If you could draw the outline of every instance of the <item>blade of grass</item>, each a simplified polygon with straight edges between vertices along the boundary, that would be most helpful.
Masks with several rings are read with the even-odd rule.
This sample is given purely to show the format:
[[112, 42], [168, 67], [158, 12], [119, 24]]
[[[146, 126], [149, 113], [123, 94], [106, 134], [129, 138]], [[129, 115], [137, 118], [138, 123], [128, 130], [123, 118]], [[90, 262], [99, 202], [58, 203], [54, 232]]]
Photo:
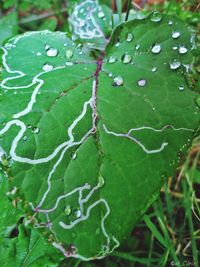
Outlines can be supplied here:
[[150, 246], [149, 249], [148, 257], [149, 263], [148, 261], [147, 267], [152, 267], [150, 265], [152, 261], [153, 248], [154, 238], [153, 234], [151, 234]]
[[117, 14], [118, 12], [119, 19], [120, 24], [122, 21], [122, 4], [121, 0], [116, 0]]
[[194, 265], [196, 267], [198, 267], [199, 260], [196, 242], [194, 234], [194, 229], [192, 215], [192, 209], [191, 196], [193, 192], [192, 185], [190, 181], [190, 179], [186, 173], [186, 178], [189, 185], [189, 190], [187, 190], [186, 181], [185, 179], [183, 182], [183, 189], [185, 197], [184, 200], [185, 208], [186, 212], [186, 216], [188, 220], [190, 233], [191, 241], [192, 250]]
[[127, 8], [125, 20], [126, 22], [128, 19], [131, 7], [131, 5], [132, 1], [130, 0], [128, 0]]
[[155, 238], [166, 248], [168, 248], [168, 245], [166, 241], [160, 232], [155, 225], [150, 219], [149, 216], [145, 215], [144, 218], [143, 218], [147, 226], [151, 231]]
[[[112, 257], [113, 256], [123, 259], [130, 261], [135, 263], [136, 262], [143, 264], [148, 264], [149, 262], [149, 259], [147, 258], [140, 258], [130, 255], [131, 254], [116, 251], [112, 253]], [[151, 263], [156, 263], [157, 261], [158, 260], [152, 260], [150, 263], [153, 264]], [[151, 264], [150, 266], [152, 266]]]
[[174, 248], [174, 244], [173, 241], [170, 236], [168, 231], [167, 226], [166, 228], [167, 223], [165, 219], [163, 208], [163, 202], [162, 204], [160, 200], [158, 202], [154, 204], [154, 211], [158, 221], [160, 227], [163, 233], [165, 239], [168, 245], [167, 246], [170, 252], [170, 254], [173, 259], [175, 263], [180, 265], [180, 261], [176, 254], [176, 252]]

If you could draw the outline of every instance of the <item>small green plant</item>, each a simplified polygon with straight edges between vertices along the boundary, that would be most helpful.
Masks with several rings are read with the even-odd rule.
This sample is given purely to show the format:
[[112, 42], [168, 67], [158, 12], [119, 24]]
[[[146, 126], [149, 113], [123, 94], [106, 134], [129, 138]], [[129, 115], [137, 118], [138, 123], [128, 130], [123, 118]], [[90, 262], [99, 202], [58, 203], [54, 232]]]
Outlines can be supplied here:
[[[2, 266], [48, 266], [56, 266], [63, 257], [70, 257], [86, 261], [103, 258], [114, 251], [129, 234], [133, 227], [157, 197], [163, 184], [169, 176], [173, 174], [180, 160], [180, 155], [185, 153], [198, 131], [199, 123], [198, 92], [189, 87], [195, 45], [194, 36], [178, 18], [155, 12], [144, 18], [121, 22], [118, 26], [114, 23], [112, 11], [105, 5], [99, 5], [98, 1], [86, 0], [71, 6], [69, 17], [69, 32], [31, 31], [15, 37], [5, 42], [2, 48], [2, 75], [0, 101], [0, 151], [2, 194], [4, 196], [0, 202], [5, 215], [0, 223], [2, 247], [6, 247], [8, 237], [13, 235], [18, 221], [23, 217], [24, 225], [17, 227], [20, 239], [9, 244], [7, 254], [3, 248], [0, 251]], [[152, 221], [145, 217], [146, 224], [152, 228]], [[168, 246], [167, 242], [158, 236], [162, 245]], [[13, 255], [29, 250], [16, 259]], [[54, 257], [47, 256], [55, 253]], [[13, 217], [9, 218], [12, 211]]]

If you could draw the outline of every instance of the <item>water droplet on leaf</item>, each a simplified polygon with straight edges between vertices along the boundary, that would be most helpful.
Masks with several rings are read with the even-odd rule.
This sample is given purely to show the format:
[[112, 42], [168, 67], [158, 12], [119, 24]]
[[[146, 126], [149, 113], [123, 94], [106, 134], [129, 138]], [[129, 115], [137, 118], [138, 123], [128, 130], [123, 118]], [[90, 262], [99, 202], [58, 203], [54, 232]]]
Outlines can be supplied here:
[[155, 67], [152, 67], [152, 72], [156, 72], [157, 68], [158, 67], [153, 66]]
[[156, 11], [156, 12], [153, 13], [150, 20], [153, 22], [160, 22], [162, 19], [162, 14]]
[[40, 129], [36, 127], [34, 127], [33, 126], [32, 131], [34, 134], [38, 134], [40, 131]]
[[103, 11], [99, 11], [98, 14], [98, 18], [104, 18], [105, 17], [105, 13]]
[[66, 205], [65, 211], [64, 211], [66, 215], [70, 215], [71, 211], [71, 208], [69, 204], [67, 207]]
[[128, 33], [127, 36], [127, 40], [126, 38], [127, 42], [131, 42], [133, 39], [133, 34], [132, 33]]
[[49, 71], [53, 70], [54, 67], [52, 67], [54, 66], [47, 63], [45, 65], [44, 63], [43, 70], [45, 71]]
[[138, 79], [138, 84], [140, 87], [144, 87], [146, 84], [146, 80], [144, 79], [140, 79], [139, 81]]
[[170, 69], [174, 70], [179, 68], [181, 65], [182, 64], [178, 61], [176, 60], [174, 60], [171, 62], [170, 62], [169, 66], [170, 64]]
[[76, 218], [80, 218], [82, 215], [81, 210], [77, 209], [74, 211], [74, 215]]
[[47, 51], [47, 56], [52, 57], [58, 56], [57, 55], [58, 53], [57, 49], [53, 48], [49, 48]]
[[137, 44], [135, 47], [136, 50], [139, 50], [140, 46], [140, 44]]
[[186, 47], [182, 46], [179, 47], [179, 52], [180, 54], [184, 54], [188, 52], [186, 51], [188, 51]]
[[179, 88], [180, 91], [184, 90], [184, 86], [182, 85], [180, 85]]
[[161, 45], [159, 44], [155, 44], [152, 48], [152, 50], [151, 48], [152, 53], [156, 54], [160, 53], [161, 49]]
[[46, 50], [50, 48], [50, 45], [45, 45], [45, 48]]
[[122, 62], [126, 64], [130, 63], [132, 59], [132, 56], [131, 56], [127, 54], [126, 54], [122, 56]]
[[180, 32], [176, 31], [172, 32], [172, 38], [177, 39], [179, 36], [180, 38]]
[[75, 160], [77, 158], [77, 154], [75, 153], [72, 155], [72, 159]]
[[117, 59], [116, 58], [116, 57], [111, 56], [110, 58], [109, 56], [108, 62], [111, 63], [115, 63]]
[[69, 50], [66, 51], [66, 57], [69, 59], [73, 57], [73, 51], [69, 49]]
[[114, 81], [115, 85], [119, 86], [123, 85], [124, 81], [122, 77], [120, 76], [118, 76], [114, 78]]
[[105, 185], [105, 181], [104, 178], [101, 176], [99, 176], [98, 181], [98, 185], [99, 187], [103, 187], [104, 183]]
[[27, 141], [28, 137], [26, 136], [24, 136], [23, 139], [23, 141]]
[[200, 108], [200, 94], [196, 99], [197, 106]]

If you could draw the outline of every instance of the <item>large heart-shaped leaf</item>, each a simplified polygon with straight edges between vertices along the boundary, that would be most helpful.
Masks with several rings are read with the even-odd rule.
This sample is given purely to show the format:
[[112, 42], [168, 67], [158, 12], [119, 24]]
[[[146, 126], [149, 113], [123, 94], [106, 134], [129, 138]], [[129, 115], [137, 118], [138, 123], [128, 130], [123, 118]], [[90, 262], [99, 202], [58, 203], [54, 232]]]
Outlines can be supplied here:
[[39, 32], [31, 32], [12, 39], [3, 49], [4, 79], [1, 84], [0, 107], [0, 122], [2, 123], [0, 143], [0, 157], [2, 165], [6, 164], [11, 188], [15, 187], [13, 198], [21, 198], [20, 207], [33, 225], [41, 230], [64, 255], [87, 260], [103, 257], [112, 251], [130, 231], [132, 227], [156, 197], [165, 179], [172, 174], [179, 160], [179, 153], [184, 151], [190, 143], [199, 125], [199, 111], [195, 104], [196, 93], [189, 89], [183, 73], [189, 70], [192, 57], [191, 50], [194, 45], [190, 33], [181, 22], [155, 13], [150, 17], [121, 24], [114, 32], [106, 51], [97, 60], [86, 54], [63, 33]]

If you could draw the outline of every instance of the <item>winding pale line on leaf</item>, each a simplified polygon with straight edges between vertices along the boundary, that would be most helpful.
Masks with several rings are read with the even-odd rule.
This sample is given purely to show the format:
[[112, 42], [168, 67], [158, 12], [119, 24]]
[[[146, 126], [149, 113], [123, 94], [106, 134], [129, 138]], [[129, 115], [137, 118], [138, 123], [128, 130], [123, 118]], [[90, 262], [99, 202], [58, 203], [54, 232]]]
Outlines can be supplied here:
[[48, 194], [51, 189], [51, 178], [56, 169], [62, 160], [67, 150], [71, 147], [79, 145], [83, 143], [90, 135], [93, 131], [93, 128], [92, 128], [84, 135], [80, 141], [74, 142], [74, 137], [72, 133], [73, 130], [77, 123], [83, 118], [86, 113], [88, 104], [91, 104], [91, 98], [90, 100], [84, 103], [84, 107], [82, 112], [80, 116], [76, 119], [68, 130], [68, 134], [70, 138], [67, 145], [62, 152], [59, 158], [53, 167], [48, 176], [47, 183], [48, 183], [48, 187], [43, 197], [38, 206], [39, 207], [42, 205]]
[[81, 140], [80, 142], [74, 142], [73, 144], [74, 138], [73, 134], [72, 132], [80, 120], [83, 118], [87, 111], [87, 107], [90, 105], [91, 107], [91, 98], [90, 100], [84, 103], [83, 109], [81, 113], [73, 122], [68, 129], [68, 132], [69, 140], [59, 145], [49, 156], [42, 158], [38, 159], [34, 159], [24, 158], [16, 155], [15, 151], [19, 142], [23, 136], [26, 130], [26, 126], [22, 121], [18, 120], [13, 120], [8, 122], [2, 130], [0, 130], [0, 135], [6, 133], [11, 126], [16, 125], [20, 127], [21, 129], [18, 134], [14, 139], [11, 147], [10, 154], [13, 159], [14, 160], [18, 162], [32, 164], [34, 165], [48, 162], [57, 156], [57, 155], [62, 149], [66, 147], [68, 148], [74, 145], [74, 146], [80, 144]]
[[170, 125], [166, 125], [164, 126], [160, 129], [156, 129], [152, 127], [146, 126], [139, 127], [137, 128], [133, 128], [128, 131], [128, 135], [129, 134], [134, 131], [144, 130], [148, 129], [146, 130], [151, 130], [155, 132], [162, 132], [167, 129], [171, 129], [175, 131], [182, 131], [182, 130], [186, 131], [195, 132], [193, 129], [185, 128], [175, 128], [174, 126]]
[[167, 142], [163, 142], [160, 147], [161, 148], [150, 150], [149, 150], [139, 141], [135, 138], [131, 136], [129, 132], [125, 134], [121, 133], [116, 133], [112, 131], [109, 131], [105, 125], [103, 125], [103, 127], [106, 133], [117, 137], [124, 137], [131, 140], [141, 147], [143, 151], [147, 154], [152, 154], [161, 152], [168, 144]]
[[[54, 165], [48, 176], [47, 181], [48, 186], [46, 191], [43, 196], [43, 197], [37, 207], [37, 209], [42, 206], [47, 196], [51, 189], [51, 178], [54, 173], [56, 170], [56, 169], [62, 160], [65, 154], [70, 147], [82, 144], [96, 129], [96, 120], [97, 116], [96, 103], [96, 95], [97, 83], [95, 79], [92, 86], [92, 96], [89, 101], [85, 102], [81, 113], [78, 117], [72, 124], [68, 129], [68, 135], [70, 138], [66, 147], [65, 147], [56, 163]], [[90, 130], [86, 133], [80, 141], [76, 142], [74, 142], [73, 130], [78, 123], [85, 115], [86, 114], [88, 105], [90, 105], [92, 109], [92, 126]]]
[[[55, 204], [52, 208], [48, 209], [41, 209], [37, 208], [37, 211], [37, 212], [42, 213], [48, 213], [52, 212], [56, 210], [59, 204], [62, 199], [65, 199], [70, 196], [78, 192], [79, 194], [79, 202], [81, 202], [82, 196], [82, 194], [80, 194], [84, 191], [82, 190], [90, 189], [90, 186], [87, 184], [83, 185], [85, 186], [78, 187], [67, 193], [58, 197]], [[32, 206], [33, 211], [35, 211], [36, 209]]]
[[156, 129], [152, 127], [146, 126], [139, 127], [137, 128], [133, 128], [128, 131], [128, 133], [118, 133], [108, 130], [104, 123], [103, 127], [106, 133], [112, 135], [116, 136], [117, 137], [124, 137], [129, 139], [133, 141], [141, 147], [145, 153], [150, 154], [158, 153], [162, 151], [168, 144], [169, 143], [165, 142], [162, 143], [160, 148], [151, 150], [147, 149], [140, 141], [130, 135], [132, 132], [136, 131], [147, 130], [151, 130], [155, 132], [162, 132], [167, 129], [171, 129], [175, 131], [187, 131], [194, 132], [194, 130], [193, 129], [185, 128], [175, 128], [174, 126], [170, 125], [166, 125], [164, 126], [160, 129]]
[[[115, 243], [115, 245], [110, 251], [110, 243], [111, 241], [109, 236], [105, 228], [105, 221], [108, 216], [109, 216], [110, 212], [110, 208], [106, 200], [102, 198], [92, 204], [87, 208], [86, 215], [82, 215], [79, 219], [75, 220], [74, 222], [69, 225], [68, 225], [61, 221], [60, 220], [59, 225], [63, 228], [68, 230], [73, 228], [75, 225], [88, 219], [93, 208], [102, 203], [104, 204], [106, 208], [106, 212], [101, 221], [101, 228], [104, 235], [107, 241], [107, 245], [106, 243], [105, 248], [103, 251], [103, 254], [104, 255], [95, 257], [95, 258], [99, 259], [103, 258], [104, 257], [110, 253], [117, 247], [119, 246], [119, 243], [117, 239], [113, 236], [112, 239]], [[92, 258], [87, 258], [82, 256], [78, 254], [74, 254], [76, 255], [72, 255], [72, 257], [77, 258], [79, 258], [83, 260], [89, 260], [94, 259], [94, 257]], [[101, 254], [102, 252], [98, 253]], [[54, 244], [53, 244], [54, 246], [56, 245]], [[62, 249], [62, 247], [59, 248]], [[62, 252], [64, 251], [62, 250], [61, 250]]]
[[[75, 8], [72, 14], [69, 18], [70, 23], [73, 25], [74, 30], [75, 34], [79, 36], [82, 39], [88, 39], [99, 38], [103, 37], [105, 40], [105, 36], [101, 28], [96, 21], [94, 16], [94, 12], [96, 12], [98, 8], [98, 1], [94, 0], [94, 1], [91, 0], [87, 0], [80, 4], [75, 6]], [[87, 6], [87, 4], [92, 5], [93, 5], [93, 8], [90, 10], [89, 11], [86, 17], [86, 19], [82, 19], [79, 17], [78, 16], [80, 11], [81, 14], [81, 10], [84, 10], [84, 6]], [[89, 29], [91, 26], [90, 22], [87, 21], [91, 19], [94, 26], [93, 31], [92, 31]], [[84, 32], [83, 27], [84, 26], [85, 27], [86, 26], [86, 30]], [[80, 26], [84, 23], [87, 24], [82, 26]], [[85, 9], [87, 12], [86, 8]]]
[[[38, 93], [40, 89], [44, 83], [44, 80], [38, 78], [41, 76], [47, 72], [47, 71], [43, 71], [38, 74], [33, 78], [31, 83], [29, 85], [21, 86], [16, 86], [10, 87], [5, 85], [8, 81], [15, 80], [26, 76], [26, 74], [20, 71], [12, 71], [7, 64], [6, 59], [6, 57], [8, 54], [7, 50], [4, 48], [2, 48], [4, 52], [3, 59], [3, 65], [8, 73], [13, 74], [20, 74], [17, 76], [5, 78], [1, 83], [0, 86], [5, 89], [15, 90], [20, 89], [25, 89], [29, 88], [34, 85], [38, 83], [38, 84], [33, 91], [31, 98], [28, 104], [25, 109], [13, 115], [14, 116], [12, 117], [16, 119], [26, 115], [32, 110], [33, 106], [36, 102], [36, 98]], [[60, 66], [58, 67], [57, 67], [52, 70], [48, 71], [48, 72], [51, 72], [60, 69], [66, 68], [66, 66]]]

